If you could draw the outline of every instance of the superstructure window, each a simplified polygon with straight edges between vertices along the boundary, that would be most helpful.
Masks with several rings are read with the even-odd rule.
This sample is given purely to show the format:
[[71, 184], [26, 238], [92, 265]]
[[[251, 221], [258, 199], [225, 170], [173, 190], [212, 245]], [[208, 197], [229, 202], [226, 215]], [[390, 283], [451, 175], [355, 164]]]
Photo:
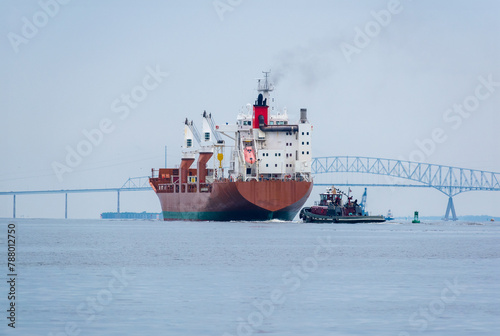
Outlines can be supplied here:
[[186, 141], [186, 145], [188, 148], [192, 146], [192, 139], [187, 139]]
[[205, 132], [205, 140], [208, 141], [210, 140], [210, 133], [209, 132]]

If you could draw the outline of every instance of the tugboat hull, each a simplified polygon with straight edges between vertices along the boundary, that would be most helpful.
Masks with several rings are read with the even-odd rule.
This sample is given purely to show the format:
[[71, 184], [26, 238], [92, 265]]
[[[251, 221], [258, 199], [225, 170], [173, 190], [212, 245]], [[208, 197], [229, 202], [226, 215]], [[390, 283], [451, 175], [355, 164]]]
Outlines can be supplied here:
[[305, 222], [318, 223], [347, 223], [351, 224], [362, 223], [367, 223], [386, 222], [385, 218], [382, 216], [332, 216], [315, 214], [310, 211], [310, 208], [303, 208], [298, 216]]

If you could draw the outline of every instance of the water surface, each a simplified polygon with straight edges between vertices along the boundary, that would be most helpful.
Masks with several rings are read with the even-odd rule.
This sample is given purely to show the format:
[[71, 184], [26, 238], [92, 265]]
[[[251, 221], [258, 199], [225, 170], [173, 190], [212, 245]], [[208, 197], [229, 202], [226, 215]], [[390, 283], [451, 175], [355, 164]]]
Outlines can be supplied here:
[[[305, 224], [296, 222], [188, 222], [22, 219], [0, 219], [1, 250], [6, 251], [7, 224], [15, 221], [17, 228], [17, 311], [16, 330], [7, 327], [6, 316], [8, 287], [4, 281], [0, 287], [2, 310], [1, 334], [34, 335], [274, 335], [500, 335], [500, 225], [493, 223], [450, 222], [364, 224], [354, 225]], [[3, 266], [2, 276], [6, 277], [7, 269]]]

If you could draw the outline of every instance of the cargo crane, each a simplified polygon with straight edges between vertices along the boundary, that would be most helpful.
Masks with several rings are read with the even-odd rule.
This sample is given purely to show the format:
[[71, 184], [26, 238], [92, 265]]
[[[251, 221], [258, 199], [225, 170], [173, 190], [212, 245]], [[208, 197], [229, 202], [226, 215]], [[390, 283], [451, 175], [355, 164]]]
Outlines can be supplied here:
[[[185, 124], [189, 129], [199, 145], [201, 146], [201, 139], [200, 134], [196, 127], [193, 123], [193, 121], [189, 121], [186, 117]], [[188, 147], [192, 147], [190, 146], [188, 145]]]
[[[223, 144], [224, 142], [221, 137], [220, 133], [216, 130], [216, 126], [211, 114], [204, 111], [203, 113], [203, 117], [207, 124], [211, 132], [215, 139], [217, 144]], [[205, 140], [210, 140], [210, 135], [205, 128], [205, 122], [204, 125]]]
[[363, 193], [361, 201], [360, 206], [362, 210], [362, 214], [363, 216], [367, 215], [366, 209], [367, 193], [367, 188], [365, 188], [364, 193]]
[[[203, 126], [204, 140], [206, 144], [213, 147], [215, 151], [215, 157], [219, 163], [217, 167], [214, 159], [214, 169], [216, 169], [216, 175], [219, 177], [223, 177], [224, 173], [223, 167], [224, 151], [225, 143], [222, 139], [220, 133], [217, 131], [215, 123], [210, 113], [203, 111]], [[212, 135], [216, 140], [212, 139]]]
[[[186, 118], [185, 123], [185, 130], [186, 142], [192, 144], [192, 140], [194, 137], [200, 148], [197, 152], [209, 157], [215, 152], [215, 160], [213, 160], [213, 168], [216, 170], [215, 177], [222, 178], [224, 174], [223, 170], [222, 161], [224, 157], [223, 151], [224, 147], [224, 142], [221, 138], [221, 136], [216, 130], [215, 123], [211, 115], [204, 111], [203, 116], [202, 130], [203, 138], [201, 137], [200, 133], [194, 123]], [[188, 157], [193, 158], [192, 154]], [[219, 164], [216, 164], [217, 160]]]

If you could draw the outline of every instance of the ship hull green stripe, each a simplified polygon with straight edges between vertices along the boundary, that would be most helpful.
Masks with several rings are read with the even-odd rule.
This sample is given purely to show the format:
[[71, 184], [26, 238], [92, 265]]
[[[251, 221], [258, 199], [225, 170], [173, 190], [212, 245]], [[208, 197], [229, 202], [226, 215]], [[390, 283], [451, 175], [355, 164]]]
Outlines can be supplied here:
[[258, 221], [275, 219], [286, 220], [292, 220], [295, 216], [295, 212], [289, 211], [280, 211], [276, 212], [266, 211], [260, 211], [244, 212], [240, 211], [228, 212], [229, 211], [221, 212], [178, 212], [164, 211], [162, 212], [164, 220], [169, 221], [181, 220], [186, 221], [236, 221], [240, 220], [245, 221], [251, 221], [253, 220]]

